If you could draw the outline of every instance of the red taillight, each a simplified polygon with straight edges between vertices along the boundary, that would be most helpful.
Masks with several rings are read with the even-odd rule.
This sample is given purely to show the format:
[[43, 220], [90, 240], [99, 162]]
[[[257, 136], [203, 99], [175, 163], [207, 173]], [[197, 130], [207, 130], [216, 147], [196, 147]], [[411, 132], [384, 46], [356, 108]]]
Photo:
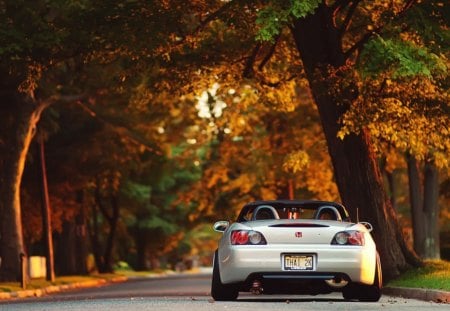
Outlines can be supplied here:
[[362, 232], [358, 231], [341, 231], [336, 234], [333, 239], [331, 243], [331, 244], [336, 245], [351, 245], [362, 246], [365, 244], [364, 235]]
[[268, 243], [266, 241], [262, 234], [256, 231], [248, 230], [235, 230], [231, 232], [231, 236], [230, 237], [232, 246], [233, 245], [264, 245]]
[[357, 231], [353, 231], [350, 235], [348, 241], [349, 244], [354, 245], [360, 245], [360, 246], [364, 245], [364, 236], [362, 232]]
[[233, 231], [231, 234], [231, 244], [236, 245], [244, 245], [248, 243], [248, 232], [246, 231]]

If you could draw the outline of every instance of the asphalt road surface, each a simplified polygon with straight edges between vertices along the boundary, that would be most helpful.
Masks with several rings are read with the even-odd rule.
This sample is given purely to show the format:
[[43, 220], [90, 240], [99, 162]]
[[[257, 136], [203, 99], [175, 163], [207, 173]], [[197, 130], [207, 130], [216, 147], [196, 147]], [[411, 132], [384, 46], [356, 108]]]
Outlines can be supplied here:
[[406, 310], [410, 311], [443, 310], [450, 311], [450, 305], [387, 296], [383, 296], [378, 303], [366, 303], [345, 301], [340, 294], [335, 294], [315, 296], [257, 296], [245, 293], [241, 293], [238, 300], [233, 302], [216, 302], [209, 296], [211, 275], [207, 274], [201, 275], [179, 275], [160, 278], [138, 278], [122, 283], [74, 291], [70, 291], [37, 298], [16, 299], [7, 301], [0, 301], [0, 310], [78, 310], [82, 311], [99, 310], [162, 310], [195, 311], [234, 310], [238, 311], [271, 310], [281, 311], [286, 310], [300, 310], [304, 311], [315, 310], [325, 311], [330, 310]]

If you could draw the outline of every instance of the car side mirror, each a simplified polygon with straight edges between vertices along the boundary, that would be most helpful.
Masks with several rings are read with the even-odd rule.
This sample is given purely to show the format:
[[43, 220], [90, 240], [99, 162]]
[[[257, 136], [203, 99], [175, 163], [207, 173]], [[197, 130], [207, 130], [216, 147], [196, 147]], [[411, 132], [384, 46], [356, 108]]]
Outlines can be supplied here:
[[229, 227], [230, 223], [229, 221], [219, 221], [215, 223], [213, 227], [215, 231], [219, 232], [223, 232]]

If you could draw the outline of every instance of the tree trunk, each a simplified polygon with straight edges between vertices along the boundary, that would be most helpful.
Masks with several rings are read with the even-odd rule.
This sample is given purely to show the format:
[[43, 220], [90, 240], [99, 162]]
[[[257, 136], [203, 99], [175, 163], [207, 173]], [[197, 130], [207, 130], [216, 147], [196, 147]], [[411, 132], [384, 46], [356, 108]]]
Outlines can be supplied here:
[[137, 227], [133, 230], [135, 231], [134, 238], [136, 250], [136, 261], [135, 270], [140, 271], [145, 271], [150, 269], [149, 263], [147, 257], [147, 240], [144, 232]]
[[55, 250], [56, 264], [55, 268], [58, 275], [72, 275], [76, 274], [76, 268], [75, 270], [76, 262], [75, 235], [75, 224], [71, 221], [64, 221], [62, 225], [62, 232], [55, 235]]
[[81, 202], [80, 211], [75, 220], [76, 224], [75, 250], [75, 257], [76, 267], [75, 274], [82, 275], [88, 274], [87, 261], [88, 253], [86, 227], [86, 221], [84, 213], [84, 208]]
[[294, 22], [292, 32], [303, 63], [310, 87], [318, 109], [333, 165], [336, 180], [342, 200], [354, 220], [359, 211], [361, 219], [372, 222], [374, 229], [373, 233], [381, 258], [385, 278], [389, 280], [397, 276], [411, 264], [419, 264], [417, 258], [408, 249], [397, 221], [396, 214], [384, 190], [382, 176], [372, 148], [370, 138], [367, 132], [363, 131], [359, 134], [350, 134], [342, 140], [336, 137], [340, 128], [339, 121], [357, 95], [357, 89], [354, 82], [347, 80], [345, 86], [340, 83], [345, 81], [339, 76], [343, 74], [338, 71], [345, 66], [345, 60], [338, 31], [332, 24], [332, 13], [323, 3], [314, 13]]
[[387, 183], [388, 195], [391, 202], [392, 207], [397, 213], [397, 190], [396, 177], [395, 170], [391, 172], [387, 170], [386, 166], [387, 162], [386, 158], [384, 157], [383, 157], [380, 162], [380, 168]]
[[419, 256], [422, 257], [425, 247], [425, 225], [423, 220], [425, 216], [423, 212], [423, 195], [422, 186], [420, 174], [420, 170], [417, 162], [415, 158], [410, 155], [407, 155], [408, 174], [409, 182], [409, 189], [411, 210], [411, 214], [413, 234], [413, 241], [414, 249]]
[[91, 243], [92, 250], [96, 266], [99, 273], [102, 266], [103, 258], [102, 260], [102, 255], [100, 239], [98, 214], [97, 207], [93, 204], [92, 203], [91, 209], [92, 213], [91, 215], [91, 219], [92, 223], [88, 222], [88, 226], [87, 226]]
[[420, 170], [417, 162], [412, 156], [408, 155], [408, 168], [410, 195], [411, 215], [413, 227], [414, 249], [419, 256], [424, 259], [440, 259], [439, 219], [438, 191], [439, 187], [438, 176], [438, 172], [435, 166], [429, 162], [425, 163], [423, 178], [421, 178]]
[[425, 251], [422, 255], [422, 258], [427, 259], [440, 259], [440, 251], [439, 228], [439, 203], [438, 205], [439, 190], [438, 171], [436, 167], [433, 163], [428, 162], [425, 164], [424, 185], [424, 205], [423, 209], [425, 216], [423, 219], [425, 223], [425, 233], [426, 237], [425, 242]]
[[18, 109], [14, 124], [15, 128], [11, 130], [10, 141], [7, 141], [11, 151], [4, 155], [6, 159], [3, 174], [3, 184], [0, 188], [0, 201], [2, 205], [2, 214], [0, 226], [0, 235], [1, 239], [0, 248], [1, 265], [0, 266], [0, 280], [5, 281], [16, 281], [20, 280], [21, 268], [20, 260], [21, 254], [26, 255], [23, 238], [21, 216], [20, 189], [22, 177], [30, 144], [35, 133], [36, 126], [43, 110], [48, 106], [37, 104], [30, 98], [26, 98], [21, 102], [17, 103]]
[[117, 228], [117, 224], [119, 217], [119, 206], [117, 196], [114, 194], [110, 194], [111, 207], [112, 211], [111, 210], [111, 215], [103, 215], [108, 219], [109, 229], [108, 236], [105, 248], [104, 257], [104, 269], [103, 269], [105, 273], [113, 273], [113, 259], [114, 241], [116, 234]]
[[42, 211], [43, 235], [45, 243], [46, 259], [46, 281], [55, 281], [54, 262], [54, 254], [52, 233], [51, 214], [51, 209], [48, 188], [45, 155], [44, 140], [42, 135], [39, 139], [39, 146], [41, 167], [41, 171], [42, 207]]
[[[106, 209], [100, 187], [100, 181], [97, 177], [95, 193], [95, 200], [96, 206], [92, 206], [93, 214], [93, 229], [91, 237], [94, 255], [99, 273], [109, 273], [113, 272], [113, 256], [114, 242], [117, 225], [120, 216], [118, 200], [116, 193], [108, 193], [108, 197], [110, 202], [111, 213]], [[100, 249], [101, 247], [99, 239], [99, 227], [97, 211], [97, 206], [104, 218], [108, 223], [109, 230], [106, 239], [106, 244], [104, 245], [103, 252]]]
[[294, 192], [295, 190], [294, 181], [291, 177], [288, 181], [289, 197], [290, 200], [293, 200], [294, 198]]

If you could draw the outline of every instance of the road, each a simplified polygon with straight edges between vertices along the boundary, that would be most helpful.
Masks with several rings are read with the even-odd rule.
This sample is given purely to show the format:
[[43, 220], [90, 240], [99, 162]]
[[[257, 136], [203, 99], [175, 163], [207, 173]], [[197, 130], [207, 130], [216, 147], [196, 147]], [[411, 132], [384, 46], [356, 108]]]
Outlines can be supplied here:
[[234, 310], [238, 311], [271, 310], [283, 311], [288, 310], [300, 310], [304, 311], [315, 310], [396, 310], [420, 311], [433, 310], [450, 310], [449, 305], [385, 296], [378, 303], [366, 303], [345, 301], [340, 294], [313, 296], [258, 296], [242, 293], [236, 302], [216, 302], [209, 297], [211, 275], [205, 274], [203, 275], [179, 275], [160, 278], [141, 278], [133, 279], [123, 283], [55, 294], [38, 298], [18, 299], [7, 301], [0, 301], [0, 310], [31, 310], [77, 310], [84, 311], [97, 310], [164, 310], [197, 311]]

